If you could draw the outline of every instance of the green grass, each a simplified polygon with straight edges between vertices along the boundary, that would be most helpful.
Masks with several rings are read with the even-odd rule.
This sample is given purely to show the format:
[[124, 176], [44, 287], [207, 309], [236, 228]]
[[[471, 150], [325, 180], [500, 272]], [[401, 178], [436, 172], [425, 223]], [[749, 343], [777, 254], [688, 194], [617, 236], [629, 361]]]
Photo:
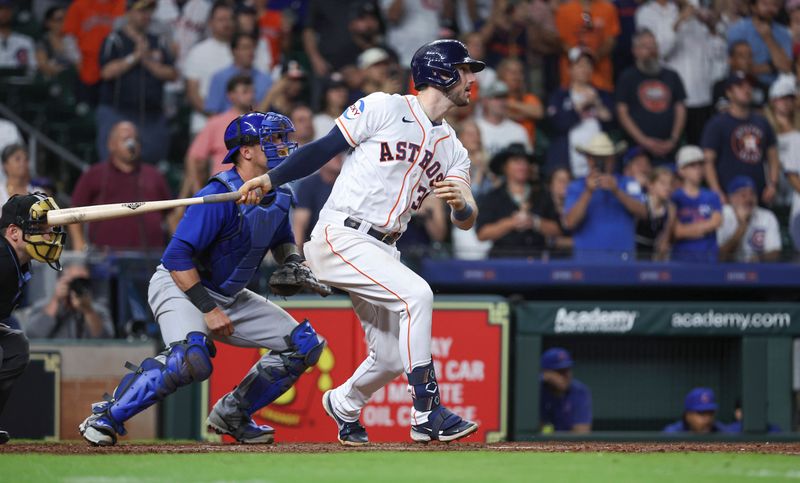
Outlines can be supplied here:
[[377, 482], [489, 482], [648, 482], [755, 482], [800, 481], [800, 457], [778, 455], [673, 453], [657, 454], [567, 453], [549, 454], [545, 453], [480, 451], [476, 452], [438, 452], [432, 453], [374, 452], [315, 454], [192, 454], [55, 456], [51, 455], [0, 455], [0, 480], [7, 482], [46, 482], [50, 481], [102, 483], [182, 481], [203, 482], [243, 481], [250, 482]]

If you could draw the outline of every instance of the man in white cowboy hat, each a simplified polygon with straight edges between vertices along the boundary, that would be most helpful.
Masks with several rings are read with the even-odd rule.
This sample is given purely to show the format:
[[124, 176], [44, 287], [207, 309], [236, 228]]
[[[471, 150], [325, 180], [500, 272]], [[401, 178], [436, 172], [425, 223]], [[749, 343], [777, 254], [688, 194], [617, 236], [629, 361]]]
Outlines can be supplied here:
[[606, 133], [597, 133], [586, 145], [578, 147], [578, 151], [585, 155], [589, 166], [588, 176], [573, 181], [568, 187], [565, 204], [564, 227], [573, 232], [575, 259], [633, 260], [635, 247], [635, 219], [647, 217], [642, 188], [634, 179], [613, 173], [617, 157], [625, 146], [614, 145]]

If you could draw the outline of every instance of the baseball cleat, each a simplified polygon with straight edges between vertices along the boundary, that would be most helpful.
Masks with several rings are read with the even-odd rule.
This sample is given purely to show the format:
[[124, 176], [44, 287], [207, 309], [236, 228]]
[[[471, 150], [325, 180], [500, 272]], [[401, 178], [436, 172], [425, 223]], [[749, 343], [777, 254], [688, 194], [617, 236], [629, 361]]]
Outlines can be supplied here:
[[322, 404], [325, 411], [336, 423], [338, 428], [338, 439], [341, 444], [347, 446], [362, 446], [369, 443], [368, 436], [365, 428], [361, 425], [359, 421], [349, 422], [345, 421], [337, 416], [334, 411], [330, 399], [331, 389], [324, 393], [322, 400]]
[[427, 422], [419, 425], [412, 425], [410, 435], [413, 441], [418, 442], [425, 443], [436, 440], [443, 442], [451, 442], [465, 437], [477, 431], [478, 427], [476, 423], [465, 420], [443, 407], [438, 407], [429, 414]]
[[273, 442], [275, 429], [267, 425], [258, 425], [251, 419], [245, 419], [246, 423], [237, 427], [235, 427], [220, 416], [216, 411], [212, 410], [206, 421], [207, 426], [214, 430], [218, 434], [226, 434], [232, 437], [241, 443], [248, 444], [269, 444]]
[[116, 444], [117, 440], [117, 435], [111, 424], [109, 424], [101, 414], [92, 414], [81, 423], [78, 428], [81, 435], [87, 442], [94, 446], [112, 446]]
[[6, 431], [0, 430], [0, 444], [4, 444], [8, 442], [10, 439], [9, 433]]

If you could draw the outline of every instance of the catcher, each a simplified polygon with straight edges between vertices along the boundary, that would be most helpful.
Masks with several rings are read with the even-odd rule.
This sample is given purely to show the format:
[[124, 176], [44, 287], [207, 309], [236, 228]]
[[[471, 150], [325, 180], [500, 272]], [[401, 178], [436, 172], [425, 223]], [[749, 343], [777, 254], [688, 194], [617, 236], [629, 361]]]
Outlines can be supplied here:
[[[149, 302], [161, 330], [166, 349], [156, 357], [145, 359], [139, 366], [125, 365], [131, 372], [124, 376], [112, 395], [92, 405], [92, 414], [78, 427], [82, 435], [92, 445], [112, 445], [125, 433], [124, 422], [175, 391], [179, 387], [210, 377], [215, 350], [214, 340], [237, 346], [271, 349], [248, 372], [238, 386], [215, 404], [205, 423], [220, 434], [227, 434], [244, 443], [271, 443], [274, 437], [274, 428], [254, 423], [251, 414], [273, 401], [290, 388], [306, 369], [317, 363], [325, 344], [307, 320], [299, 323], [279, 307], [245, 288], [255, 275], [268, 250], [283, 267], [276, 271], [274, 293], [289, 296], [306, 286], [327, 296], [331, 289], [318, 282], [297, 252], [289, 219], [289, 210], [292, 199], [290, 190], [280, 188], [253, 207], [238, 206], [232, 202], [213, 205], [196, 205], [187, 209], [149, 284]], [[247, 181], [279, 165], [297, 146], [287, 140], [294, 127], [288, 117], [273, 113], [249, 112], [232, 121], [225, 131], [225, 144], [229, 150], [223, 163], [233, 163], [233, 168], [216, 174], [197, 196], [235, 191]]]

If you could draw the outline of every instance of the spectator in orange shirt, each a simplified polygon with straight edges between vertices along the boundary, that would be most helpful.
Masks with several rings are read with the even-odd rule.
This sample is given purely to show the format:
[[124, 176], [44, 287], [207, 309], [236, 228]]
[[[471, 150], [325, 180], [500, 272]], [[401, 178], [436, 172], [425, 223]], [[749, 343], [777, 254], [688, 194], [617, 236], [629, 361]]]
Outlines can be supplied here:
[[272, 2], [257, 2], [256, 6], [259, 16], [258, 20], [259, 32], [259, 36], [266, 41], [270, 52], [273, 66], [281, 62], [283, 51], [289, 50], [290, 40], [293, 24], [291, 10], [287, 11], [273, 7]]
[[536, 130], [536, 122], [544, 118], [544, 111], [542, 103], [536, 95], [526, 92], [523, 62], [514, 58], [507, 58], [500, 62], [497, 69], [497, 77], [506, 84], [508, 88], [507, 106], [509, 118], [521, 124], [527, 130], [531, 146], [535, 146]]
[[563, 45], [563, 50], [560, 62], [561, 86], [566, 88], [569, 84], [569, 63], [566, 53], [572, 48], [578, 46], [586, 48], [594, 53], [596, 61], [592, 82], [597, 88], [610, 91], [614, 91], [612, 64], [610, 56], [615, 44], [615, 38], [620, 32], [619, 18], [616, 7], [607, 0], [570, 0], [559, 6], [556, 12], [556, 26]]
[[115, 19], [124, 15], [126, 11], [126, 0], [75, 0], [68, 8], [64, 21], [63, 32], [67, 35], [74, 37], [81, 54], [81, 60], [79, 74], [81, 84], [80, 89], [76, 94], [79, 100], [95, 106], [99, 89], [100, 73], [100, 51], [104, 40], [112, 30]]

